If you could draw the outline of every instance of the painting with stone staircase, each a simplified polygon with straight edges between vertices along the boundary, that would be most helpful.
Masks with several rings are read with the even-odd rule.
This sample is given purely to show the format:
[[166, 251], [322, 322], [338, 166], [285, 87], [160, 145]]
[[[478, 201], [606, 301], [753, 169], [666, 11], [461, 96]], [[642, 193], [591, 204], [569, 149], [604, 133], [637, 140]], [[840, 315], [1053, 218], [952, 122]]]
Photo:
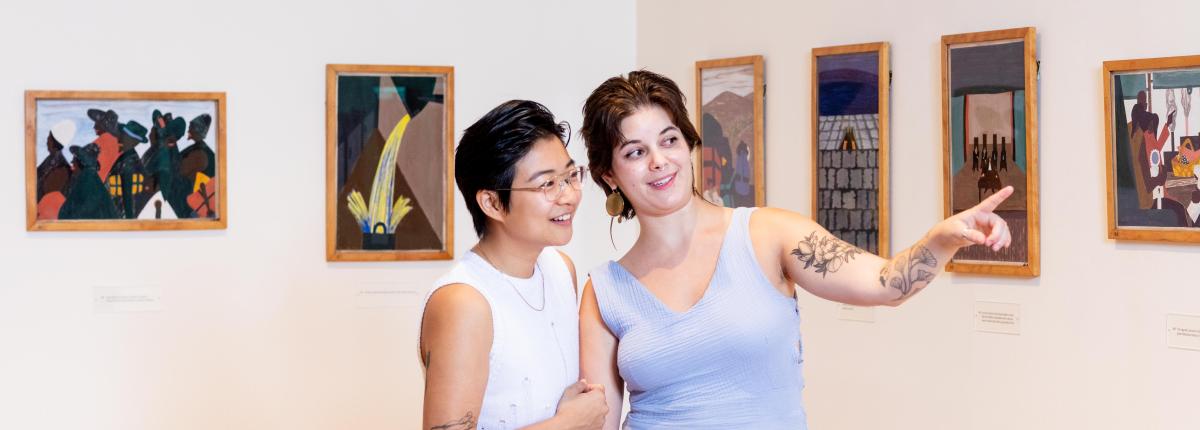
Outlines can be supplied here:
[[838, 238], [874, 254], [886, 256], [888, 252], [887, 187], [887, 167], [888, 153], [886, 124], [887, 108], [887, 43], [876, 43], [814, 49], [814, 123], [814, 216], [816, 221]]

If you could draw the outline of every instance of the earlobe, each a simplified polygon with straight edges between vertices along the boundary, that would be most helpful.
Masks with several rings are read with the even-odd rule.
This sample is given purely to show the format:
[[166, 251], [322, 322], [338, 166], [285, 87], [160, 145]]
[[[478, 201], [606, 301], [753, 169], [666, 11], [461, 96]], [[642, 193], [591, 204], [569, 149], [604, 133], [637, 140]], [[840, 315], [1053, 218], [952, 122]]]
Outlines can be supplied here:
[[601, 176], [602, 180], [607, 184], [609, 188], [614, 190], [619, 188], [612, 176], [611, 171], [610, 173], [606, 173]]

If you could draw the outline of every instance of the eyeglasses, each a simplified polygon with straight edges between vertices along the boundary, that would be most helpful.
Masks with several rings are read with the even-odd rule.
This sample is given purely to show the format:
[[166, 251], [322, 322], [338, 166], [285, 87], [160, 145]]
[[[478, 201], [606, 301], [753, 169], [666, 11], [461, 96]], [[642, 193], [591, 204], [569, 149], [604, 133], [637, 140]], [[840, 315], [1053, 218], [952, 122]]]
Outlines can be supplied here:
[[561, 196], [563, 191], [569, 186], [574, 190], [578, 191], [582, 189], [582, 181], [587, 172], [587, 167], [580, 166], [575, 168], [568, 172], [548, 179], [539, 186], [535, 187], [509, 188], [499, 188], [494, 190], [499, 191], [541, 191], [548, 201], [555, 201]]

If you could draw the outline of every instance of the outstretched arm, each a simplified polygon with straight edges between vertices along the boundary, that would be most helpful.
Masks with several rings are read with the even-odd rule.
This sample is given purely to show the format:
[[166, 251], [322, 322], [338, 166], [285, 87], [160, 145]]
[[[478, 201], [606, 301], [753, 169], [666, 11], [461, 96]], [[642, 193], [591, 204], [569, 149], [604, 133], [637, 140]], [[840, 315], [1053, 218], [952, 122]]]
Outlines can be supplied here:
[[1011, 244], [1011, 234], [1005, 221], [993, 212], [1014, 190], [1006, 187], [972, 208], [939, 222], [918, 242], [887, 260], [868, 253], [837, 238], [812, 220], [794, 213], [778, 210], [767, 210], [761, 227], [772, 233], [758, 236], [773, 238], [785, 277], [815, 295], [833, 301], [862, 306], [899, 305], [927, 286], [940, 272], [960, 247], [978, 244], [998, 250]]

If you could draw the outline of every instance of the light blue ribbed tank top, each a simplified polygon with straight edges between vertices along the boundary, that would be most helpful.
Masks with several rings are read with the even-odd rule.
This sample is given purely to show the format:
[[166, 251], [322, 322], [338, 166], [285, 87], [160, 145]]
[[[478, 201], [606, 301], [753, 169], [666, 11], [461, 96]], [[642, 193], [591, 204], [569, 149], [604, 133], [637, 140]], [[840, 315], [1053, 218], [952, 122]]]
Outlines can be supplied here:
[[753, 208], [737, 208], [734, 212], [719, 254], [716, 271], [703, 297], [689, 310], [680, 314], [670, 310], [619, 263], [609, 261], [590, 273], [601, 316], [605, 324], [618, 339], [617, 364], [630, 396], [630, 409], [624, 429], [806, 429], [806, 416], [802, 402], [802, 348], [799, 330], [800, 319], [795, 298], [781, 296], [764, 275], [754, 253], [748, 227]]

